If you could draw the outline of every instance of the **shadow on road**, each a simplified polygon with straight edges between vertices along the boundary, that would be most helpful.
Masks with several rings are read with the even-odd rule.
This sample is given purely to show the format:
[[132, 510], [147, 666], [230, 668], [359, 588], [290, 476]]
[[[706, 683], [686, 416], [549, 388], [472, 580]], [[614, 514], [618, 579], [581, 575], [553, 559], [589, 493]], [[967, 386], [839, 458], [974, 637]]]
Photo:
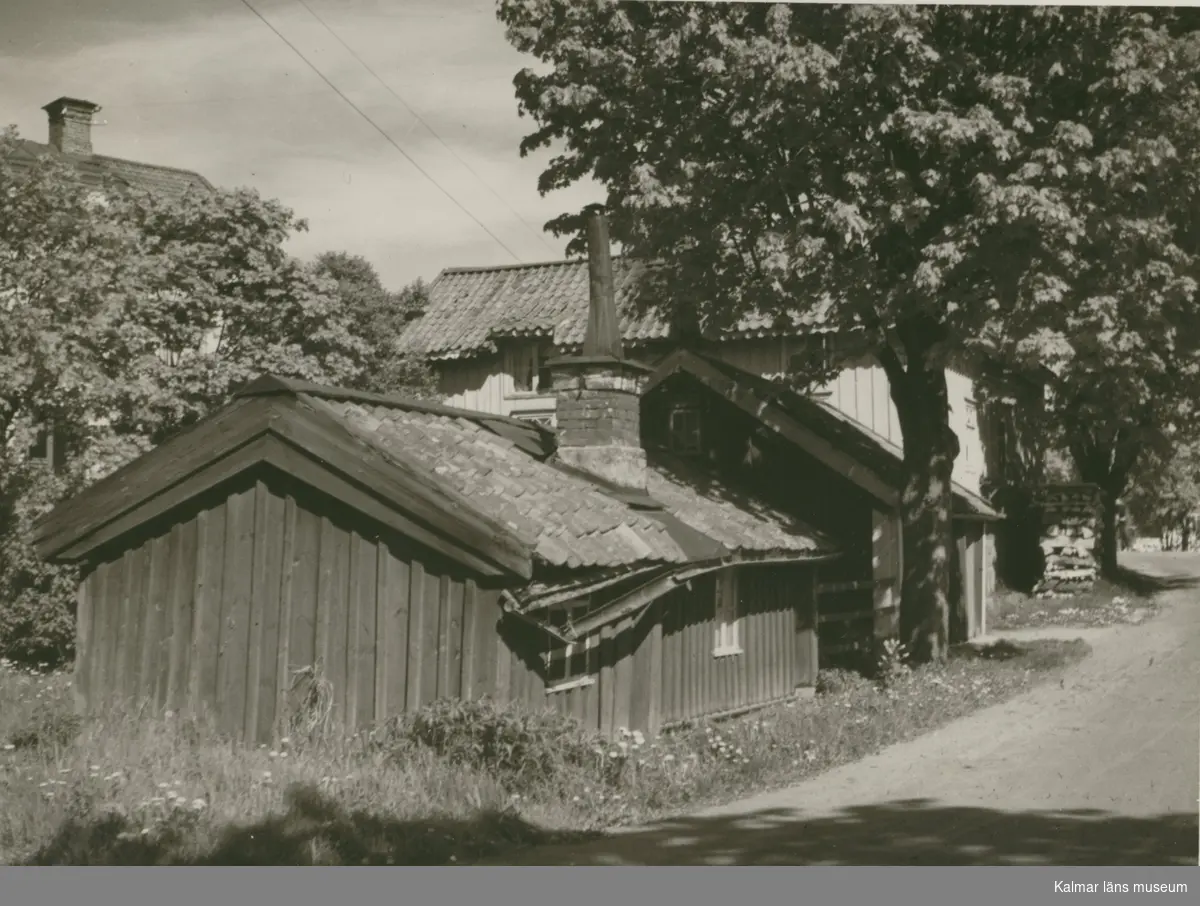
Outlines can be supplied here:
[[1183, 553], [1145, 552], [1124, 552], [1120, 558], [1121, 562], [1118, 568], [1117, 582], [1138, 594], [1147, 595], [1174, 590], [1200, 587], [1200, 552]]
[[836, 816], [810, 819], [788, 809], [766, 810], [734, 817], [690, 817], [664, 823], [647, 830], [618, 834], [586, 845], [522, 852], [516, 862], [525, 865], [576, 864], [700, 865], [705, 864], [769, 865], [1190, 865], [1197, 865], [1198, 817], [1174, 814], [1143, 818], [1120, 816], [1098, 811], [1014, 812], [968, 807], [942, 807], [924, 799], [849, 808]]

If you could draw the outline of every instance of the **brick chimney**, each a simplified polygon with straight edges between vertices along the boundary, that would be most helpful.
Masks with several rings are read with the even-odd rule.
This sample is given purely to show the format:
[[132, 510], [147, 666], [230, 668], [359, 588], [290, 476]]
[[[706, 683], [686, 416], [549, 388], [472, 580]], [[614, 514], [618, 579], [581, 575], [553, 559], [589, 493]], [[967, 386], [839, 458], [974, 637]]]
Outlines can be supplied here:
[[587, 231], [590, 287], [588, 324], [581, 354], [559, 358], [548, 363], [556, 396], [556, 416], [559, 434], [558, 455], [562, 462], [626, 489], [646, 490], [646, 456], [640, 440], [640, 394], [650, 367], [625, 359], [616, 304], [607, 223], [603, 210], [594, 206], [588, 210]]
[[99, 105], [83, 100], [61, 97], [42, 108], [47, 112], [49, 119], [49, 143], [62, 153], [84, 155], [92, 155], [91, 130], [94, 115], [101, 109]]

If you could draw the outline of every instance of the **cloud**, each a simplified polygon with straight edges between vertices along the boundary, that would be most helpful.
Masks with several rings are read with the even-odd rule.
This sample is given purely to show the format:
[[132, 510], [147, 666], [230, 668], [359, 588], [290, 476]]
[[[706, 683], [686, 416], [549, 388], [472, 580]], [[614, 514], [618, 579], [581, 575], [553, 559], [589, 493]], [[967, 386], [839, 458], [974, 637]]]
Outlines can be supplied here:
[[[523, 261], [539, 261], [561, 256], [564, 243], [540, 232], [544, 221], [603, 196], [589, 183], [541, 199], [535, 185], [548, 155], [519, 156], [519, 142], [534, 124], [518, 117], [511, 77], [529, 61], [508, 46], [490, 0], [306, 0], [329, 29], [296, 2], [252, 1], [305, 60], [236, 0], [119, 0], [99, 5], [67, 0], [4, 0], [0, 5], [0, 122], [16, 122], [24, 136], [44, 141], [47, 125], [40, 106], [63, 94], [85, 97], [103, 106], [94, 140], [97, 152], [197, 170], [219, 185], [255, 187], [264, 195], [278, 198], [310, 221], [310, 232], [293, 242], [298, 254], [341, 248], [370, 258], [390, 286], [433, 275], [446, 266], [512, 263], [513, 257], [475, 221], [479, 220]], [[387, 134], [386, 138], [322, 80], [323, 75]]]

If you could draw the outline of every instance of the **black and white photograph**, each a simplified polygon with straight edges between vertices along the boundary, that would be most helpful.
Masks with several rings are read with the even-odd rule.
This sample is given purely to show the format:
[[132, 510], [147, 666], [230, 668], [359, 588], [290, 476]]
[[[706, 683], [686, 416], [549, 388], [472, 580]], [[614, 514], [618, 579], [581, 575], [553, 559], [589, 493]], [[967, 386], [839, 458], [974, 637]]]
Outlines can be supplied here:
[[1038, 896], [1097, 894], [1107, 903], [1189, 902], [1178, 868], [1200, 865], [1200, 6], [517, 0], [0, 0], [0, 866], [60, 866], [658, 867], [925, 866], [1036, 868]]

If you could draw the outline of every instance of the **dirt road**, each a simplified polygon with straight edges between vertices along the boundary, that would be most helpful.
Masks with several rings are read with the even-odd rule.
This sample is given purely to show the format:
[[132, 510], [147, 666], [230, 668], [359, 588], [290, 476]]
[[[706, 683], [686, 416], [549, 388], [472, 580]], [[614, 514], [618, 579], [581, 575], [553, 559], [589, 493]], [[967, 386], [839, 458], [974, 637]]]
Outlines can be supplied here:
[[914, 740], [792, 787], [651, 826], [622, 831], [598, 841], [526, 851], [504, 863], [529, 865], [912, 864], [1197, 865], [1200, 847], [1200, 556], [1136, 555], [1129, 565], [1173, 579], [1164, 612], [1145, 624], [1094, 630], [1062, 630], [1007, 634], [1087, 638], [1095, 652], [1063, 679]]

